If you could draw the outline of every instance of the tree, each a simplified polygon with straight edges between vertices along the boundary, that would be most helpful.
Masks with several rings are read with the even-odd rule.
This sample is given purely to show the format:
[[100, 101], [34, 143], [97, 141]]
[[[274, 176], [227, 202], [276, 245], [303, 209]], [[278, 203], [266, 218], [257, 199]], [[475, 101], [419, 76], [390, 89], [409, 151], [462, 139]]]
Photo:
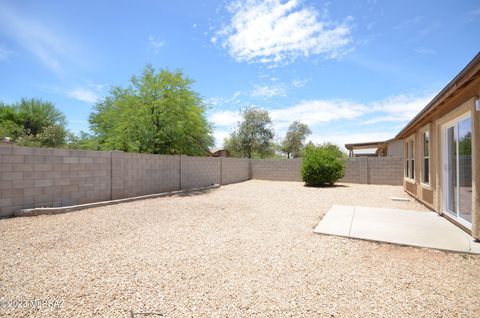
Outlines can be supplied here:
[[65, 117], [52, 103], [43, 101], [38, 99], [21, 99], [20, 102], [10, 105], [0, 104], [0, 135], [11, 137], [12, 141], [20, 145], [28, 146], [49, 147], [59, 147], [65, 144], [67, 132], [65, 128]]
[[310, 135], [312, 132], [308, 126], [298, 121], [294, 121], [289, 127], [285, 138], [281, 144], [281, 149], [287, 156], [289, 159], [291, 156], [294, 158], [300, 157], [302, 153], [304, 147], [304, 143], [308, 135]]
[[116, 87], [112, 88], [109, 96], [95, 105], [95, 110], [90, 116], [90, 125], [101, 150], [121, 150], [125, 151], [161, 154], [172, 154], [205, 155], [213, 142], [210, 126], [205, 117], [205, 106], [197, 93], [190, 89], [193, 81], [183, 75], [181, 71], [171, 72], [167, 70], [156, 71], [152, 66], [147, 65], [140, 76], [132, 76], [130, 86], [126, 88]]
[[251, 158], [255, 156], [262, 158], [273, 155], [273, 138], [274, 134], [270, 117], [267, 111], [256, 107], [248, 107], [241, 110], [242, 120], [235, 131], [225, 141], [225, 148], [232, 154], [237, 154], [237, 156]]

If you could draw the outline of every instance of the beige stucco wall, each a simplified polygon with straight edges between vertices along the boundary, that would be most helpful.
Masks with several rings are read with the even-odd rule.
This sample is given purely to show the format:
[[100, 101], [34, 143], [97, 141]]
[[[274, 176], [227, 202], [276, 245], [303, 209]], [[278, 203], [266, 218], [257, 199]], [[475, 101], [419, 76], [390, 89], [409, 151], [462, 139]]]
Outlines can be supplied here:
[[403, 141], [401, 140], [393, 140], [387, 144], [387, 157], [403, 157]]
[[[471, 229], [463, 226], [454, 220], [451, 220], [457, 224], [478, 239], [480, 238], [480, 205], [479, 198], [480, 170], [478, 161], [479, 155], [480, 132], [479, 117], [480, 112], [475, 110], [475, 101], [480, 95], [480, 80], [477, 80], [472, 86], [448, 100], [443, 108], [416, 125], [416, 130], [404, 139], [406, 142], [409, 138], [413, 137], [415, 141], [415, 180], [404, 178], [404, 184], [405, 190], [414, 196], [425, 204], [442, 215], [445, 208], [443, 190], [443, 158], [442, 133], [443, 125], [469, 112], [472, 119], [472, 132], [473, 136], [472, 141], [472, 181], [473, 185], [472, 192], [472, 207], [473, 217]], [[421, 183], [422, 177], [422, 133], [426, 127], [429, 129], [431, 134], [430, 149], [430, 185], [425, 185]], [[446, 218], [450, 218], [449, 214], [445, 214]], [[404, 161], [406, 154], [404, 153]]]

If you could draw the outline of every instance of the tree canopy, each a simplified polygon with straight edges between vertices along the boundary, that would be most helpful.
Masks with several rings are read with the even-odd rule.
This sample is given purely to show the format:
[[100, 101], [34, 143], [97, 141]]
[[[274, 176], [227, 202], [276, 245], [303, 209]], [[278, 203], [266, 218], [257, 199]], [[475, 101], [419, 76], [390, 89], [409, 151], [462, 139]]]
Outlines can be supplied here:
[[264, 158], [274, 154], [273, 141], [274, 133], [271, 120], [268, 111], [255, 107], [248, 107], [241, 110], [242, 120], [236, 129], [224, 142], [225, 149], [229, 151], [232, 156], [252, 158], [253, 157], [257, 157]]
[[20, 101], [11, 105], [0, 103], [0, 136], [12, 138], [12, 141], [20, 145], [46, 147], [60, 147], [65, 144], [68, 131], [65, 128], [65, 117], [52, 103], [36, 99], [21, 99]]
[[296, 158], [301, 156], [304, 148], [304, 143], [308, 135], [310, 135], [312, 132], [309, 127], [305, 124], [298, 121], [294, 121], [289, 127], [285, 137], [281, 144], [281, 151], [285, 153], [288, 158]]
[[112, 88], [109, 95], [102, 101], [96, 104], [95, 109], [89, 118], [91, 129], [101, 150], [120, 150], [132, 152], [163, 154], [205, 155], [213, 142], [210, 126], [205, 117], [205, 106], [199, 96], [191, 87], [193, 82], [180, 71], [172, 72], [164, 69], [157, 72], [152, 66], [148, 65], [140, 76], [133, 76], [129, 87], [125, 88], [119, 87]]

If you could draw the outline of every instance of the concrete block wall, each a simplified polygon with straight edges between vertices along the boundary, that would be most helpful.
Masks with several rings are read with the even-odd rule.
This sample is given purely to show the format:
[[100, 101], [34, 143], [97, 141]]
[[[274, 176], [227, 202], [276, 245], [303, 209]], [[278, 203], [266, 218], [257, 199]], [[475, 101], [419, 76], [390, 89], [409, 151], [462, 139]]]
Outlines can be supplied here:
[[251, 162], [251, 178], [254, 179], [270, 180], [275, 181], [302, 181], [301, 173], [301, 169], [302, 159], [254, 159]]
[[181, 156], [181, 185], [182, 189], [188, 189], [221, 183], [221, 157], [197, 157]]
[[357, 157], [355, 158], [349, 158], [346, 164], [345, 177], [339, 181], [342, 182], [349, 183], [372, 184], [397, 185], [403, 185], [403, 158], [399, 157]]
[[[301, 159], [288, 160], [284, 159], [256, 160], [247, 159], [177, 156], [126, 153], [115, 151], [105, 152], [42, 148], [17, 147], [11, 144], [0, 143], [0, 217], [12, 215], [16, 210], [37, 207], [54, 207], [74, 205], [198, 187], [214, 184], [227, 184], [254, 179], [260, 179], [278, 181], [301, 181]], [[403, 177], [403, 158], [385, 157], [349, 158], [343, 182], [402, 185]]]
[[62, 149], [36, 148], [16, 147], [9, 144], [0, 144], [0, 216], [9, 216], [16, 210], [35, 207], [52, 207], [65, 206], [105, 200], [109, 200], [111, 195], [111, 183], [110, 152], [101, 153], [90, 151], [85, 151]]
[[0, 143], [0, 217], [10, 216], [17, 210], [38, 207], [56, 207], [103, 201], [205, 186], [213, 184], [226, 184], [244, 181], [250, 179], [250, 159], [174, 156], [128, 153], [116, 151], [104, 152], [61, 149], [20, 147], [10, 144]]
[[355, 158], [349, 158], [346, 162], [344, 179], [343, 177], [339, 182], [351, 183], [368, 184], [368, 168], [367, 157], [353, 157]]
[[403, 177], [404, 173], [403, 164], [403, 157], [372, 157], [367, 159], [368, 167], [368, 184], [403, 185]]
[[221, 168], [222, 174], [222, 180], [221, 184], [228, 184], [246, 181], [250, 179], [250, 159], [230, 158], [221, 158], [222, 170]]
[[112, 152], [112, 168], [113, 174], [112, 179], [113, 189], [113, 199], [117, 199], [143, 195], [180, 190], [180, 156], [174, 156], [130, 153], [118, 152]]

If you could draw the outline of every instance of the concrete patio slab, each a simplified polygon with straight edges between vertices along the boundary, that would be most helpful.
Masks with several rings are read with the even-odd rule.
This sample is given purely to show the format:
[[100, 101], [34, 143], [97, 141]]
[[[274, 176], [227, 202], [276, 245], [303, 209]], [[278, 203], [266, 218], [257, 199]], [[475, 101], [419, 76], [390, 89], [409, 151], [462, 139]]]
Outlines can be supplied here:
[[315, 233], [332, 235], [404, 245], [475, 254], [480, 254], [480, 243], [474, 242], [473, 238], [444, 218], [433, 212], [424, 212], [408, 210], [334, 205], [327, 213], [315, 229]]

